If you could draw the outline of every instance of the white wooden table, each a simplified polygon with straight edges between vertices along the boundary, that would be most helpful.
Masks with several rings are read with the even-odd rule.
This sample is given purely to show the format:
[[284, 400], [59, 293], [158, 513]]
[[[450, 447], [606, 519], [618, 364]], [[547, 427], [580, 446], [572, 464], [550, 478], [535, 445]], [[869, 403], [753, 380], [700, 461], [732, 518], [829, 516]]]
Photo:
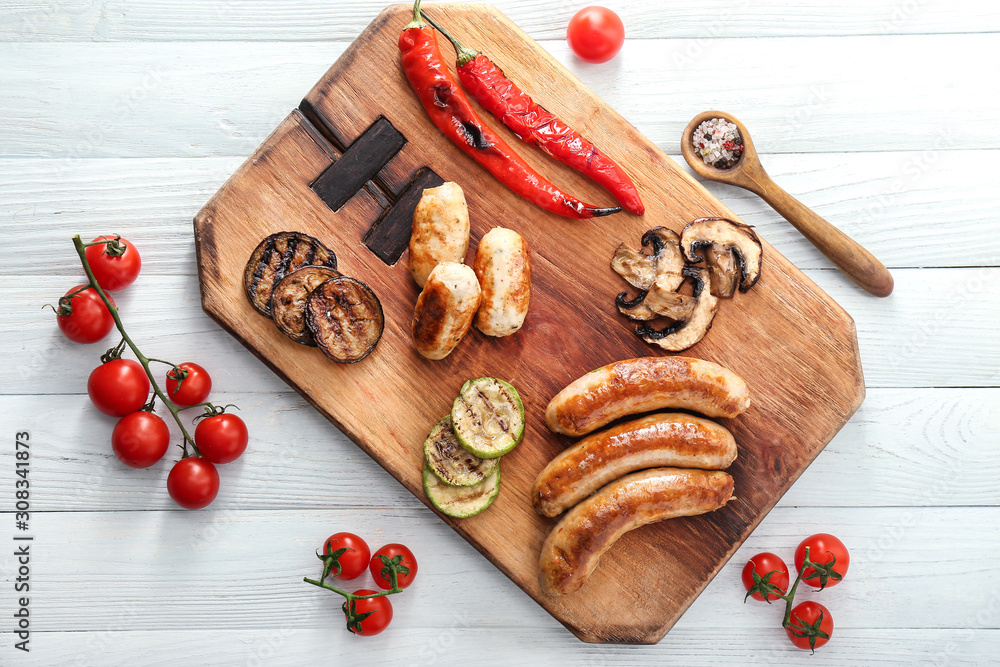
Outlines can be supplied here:
[[[579, 642], [207, 317], [200, 310], [190, 218], [380, 10], [379, 2], [314, 0], [1, 0], [0, 5], [0, 218], [4, 235], [0, 273], [0, 351], [8, 360], [0, 402], [0, 664], [464, 664], [981, 664], [995, 660], [1000, 644], [1000, 435], [1000, 191], [995, 160], [1000, 159], [1000, 10], [987, 0], [679, 0], [606, 3], [622, 15], [629, 37], [622, 53], [607, 65], [589, 66], [573, 58], [562, 35], [579, 2], [497, 1], [499, 7], [679, 162], [679, 138], [686, 121], [705, 108], [727, 109], [746, 123], [772, 177], [866, 246], [892, 268], [897, 291], [885, 301], [861, 293], [762, 201], [737, 189], [708, 183], [709, 188], [849, 310], [857, 324], [868, 392], [861, 409], [658, 646], [592, 646]], [[109, 448], [113, 420], [95, 413], [85, 393], [86, 378], [106, 345], [79, 346], [64, 339], [41, 304], [53, 302], [82, 276], [69, 237], [121, 232], [141, 249], [145, 266], [138, 282], [117, 298], [129, 331], [148, 355], [206, 365], [215, 379], [214, 401], [239, 404], [253, 436], [248, 455], [222, 469], [222, 491], [208, 511], [180, 511], [164, 491], [171, 458], [141, 472], [123, 468]], [[771, 549], [789, 560], [799, 539], [819, 530], [838, 534], [852, 550], [851, 571], [842, 585], [816, 596], [836, 616], [835, 638], [813, 656], [792, 648], [780, 627], [780, 608], [742, 603], [741, 566], [755, 552]], [[343, 629], [339, 598], [301, 582], [318, 571], [314, 552], [328, 533], [357, 531], [374, 547], [393, 540], [409, 544], [421, 562], [418, 582], [394, 601], [394, 624], [379, 638], [354, 638]], [[30, 534], [30, 654], [15, 649], [18, 569], [12, 536]], [[31, 435], [30, 530], [14, 530], [14, 438], [22, 430]]]

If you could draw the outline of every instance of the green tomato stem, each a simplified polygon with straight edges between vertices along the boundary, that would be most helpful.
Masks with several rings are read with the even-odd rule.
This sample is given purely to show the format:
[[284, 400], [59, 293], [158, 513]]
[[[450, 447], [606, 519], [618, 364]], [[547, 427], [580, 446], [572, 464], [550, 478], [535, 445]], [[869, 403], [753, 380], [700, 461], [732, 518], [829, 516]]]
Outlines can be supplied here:
[[305, 577], [304, 576], [303, 581], [311, 584], [334, 592], [344, 597], [349, 601], [354, 600], [368, 599], [385, 596], [401, 592], [403, 589], [396, 587], [376, 593], [359, 596], [342, 590], [326, 583]]
[[815, 565], [810, 561], [809, 556], [810, 547], [805, 547], [804, 561], [793, 584], [785, 596], [781, 596], [786, 602], [786, 607], [782, 624], [782, 627], [787, 628], [790, 623], [790, 618], [793, 606], [794, 598], [797, 588], [802, 579], [806, 569]]
[[179, 415], [180, 409], [173, 404], [159, 386], [150, 369], [149, 365], [151, 361], [162, 361], [155, 359], [150, 359], [143, 354], [129, 336], [126, 331], [119, 315], [117, 307], [113, 304], [103, 289], [97, 281], [86, 257], [85, 251], [88, 244], [84, 244], [79, 235], [74, 235], [73, 242], [91, 286], [95, 289], [110, 313], [123, 340], [132, 351], [143, 368], [152, 386], [154, 393], [163, 403], [169, 411], [183, 434], [183, 442], [182, 449], [184, 458], [189, 456], [187, 448], [189, 443], [199, 457], [201, 453], [181, 420]]

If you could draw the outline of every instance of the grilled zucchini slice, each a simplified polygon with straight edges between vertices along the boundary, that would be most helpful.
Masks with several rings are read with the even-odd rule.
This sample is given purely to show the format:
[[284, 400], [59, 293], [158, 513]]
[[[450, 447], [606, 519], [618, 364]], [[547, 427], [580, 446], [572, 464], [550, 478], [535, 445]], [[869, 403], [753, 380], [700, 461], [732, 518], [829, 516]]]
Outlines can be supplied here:
[[512, 450], [520, 441], [523, 435], [525, 422], [523, 404], [515, 388], [502, 380], [490, 377], [482, 377], [465, 382], [454, 402], [451, 415], [455, 434], [462, 447], [480, 458], [496, 458]]
[[458, 518], [465, 518], [477, 515], [487, 509], [498, 495], [500, 487], [500, 466], [496, 465], [484, 480], [472, 486], [453, 486], [445, 483], [425, 464], [423, 471], [423, 481], [425, 492], [434, 507], [446, 515]]
[[437, 477], [446, 484], [464, 487], [478, 484], [491, 474], [493, 469], [498, 463], [498, 459], [484, 459], [474, 455], [462, 447], [453, 431], [451, 414], [440, 420], [433, 428], [424, 443], [425, 463]]

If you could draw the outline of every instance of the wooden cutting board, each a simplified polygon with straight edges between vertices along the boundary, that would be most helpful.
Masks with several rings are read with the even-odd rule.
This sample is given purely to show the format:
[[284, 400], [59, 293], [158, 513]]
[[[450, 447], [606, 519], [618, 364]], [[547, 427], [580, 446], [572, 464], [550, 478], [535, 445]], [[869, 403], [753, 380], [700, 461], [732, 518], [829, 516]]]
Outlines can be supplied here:
[[[544, 406], [563, 386], [587, 371], [619, 359], [663, 353], [634, 336], [633, 325], [617, 314], [613, 300], [627, 285], [608, 268], [613, 250], [623, 241], [637, 247], [644, 231], [661, 224], [679, 231], [686, 222], [701, 216], [737, 217], [498, 11], [486, 5], [427, 5], [425, 9], [464, 42], [486, 53], [534, 98], [574, 126], [623, 166], [636, 182], [647, 210], [642, 218], [625, 213], [589, 221], [569, 220], [547, 213], [513, 194], [442, 136], [425, 115], [401, 70], [397, 41], [412, 8], [399, 4], [385, 9], [336, 62], [317, 85], [195, 217], [195, 231], [203, 308], [422, 501], [422, 442], [467, 379], [489, 374], [513, 382], [524, 399], [528, 424], [522, 445], [504, 458], [501, 495], [487, 512], [466, 520], [443, 519], [579, 638], [591, 642], [650, 643], [660, 640], [765, 515], [862, 403], [864, 387], [853, 320], [842, 308], [765, 242], [763, 277], [753, 290], [722, 303], [709, 336], [684, 354], [722, 363], [746, 378], [754, 404], [742, 417], [726, 421], [741, 447], [732, 469], [738, 498], [716, 513], [653, 524], [627, 534], [607, 554], [581, 591], [558, 599], [545, 595], [537, 583], [539, 547], [554, 522], [534, 514], [527, 494], [539, 470], [571, 441], [548, 432], [543, 423]], [[463, 185], [469, 205], [473, 236], [467, 260], [470, 264], [479, 238], [494, 225], [515, 229], [529, 241], [534, 266], [532, 304], [524, 328], [514, 336], [497, 340], [472, 331], [449, 358], [436, 362], [423, 359], [411, 348], [410, 323], [418, 288], [409, 276], [404, 248], [416, 197], [439, 177]], [[243, 268], [253, 248], [267, 235], [285, 229], [316, 235], [338, 254], [340, 271], [368, 283], [382, 300], [386, 332], [374, 353], [356, 365], [337, 365], [318, 350], [292, 343], [252, 309], [242, 291]], [[527, 160], [555, 183], [590, 203], [612, 205], [611, 196], [583, 177], [517, 140], [492, 118], [486, 118]], [[453, 64], [453, 50], [441, 39], [445, 58]]]

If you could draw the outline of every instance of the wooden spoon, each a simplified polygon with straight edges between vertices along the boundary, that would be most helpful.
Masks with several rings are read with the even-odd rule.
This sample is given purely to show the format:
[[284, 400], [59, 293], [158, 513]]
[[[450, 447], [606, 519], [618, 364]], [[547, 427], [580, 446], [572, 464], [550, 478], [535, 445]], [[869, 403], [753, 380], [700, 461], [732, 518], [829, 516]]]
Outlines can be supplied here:
[[[687, 126], [682, 134], [681, 145], [684, 158], [697, 174], [707, 179], [741, 187], [757, 194], [797, 229], [844, 273], [863, 289], [876, 296], [887, 297], [893, 290], [893, 278], [885, 266], [861, 245], [779, 187], [763, 169], [749, 133], [744, 125], [732, 115], [719, 111], [706, 111], [696, 116]], [[714, 118], [722, 118], [733, 123], [738, 127], [744, 146], [743, 155], [731, 169], [719, 169], [709, 165], [695, 152], [692, 141], [693, 132], [702, 122]]]

